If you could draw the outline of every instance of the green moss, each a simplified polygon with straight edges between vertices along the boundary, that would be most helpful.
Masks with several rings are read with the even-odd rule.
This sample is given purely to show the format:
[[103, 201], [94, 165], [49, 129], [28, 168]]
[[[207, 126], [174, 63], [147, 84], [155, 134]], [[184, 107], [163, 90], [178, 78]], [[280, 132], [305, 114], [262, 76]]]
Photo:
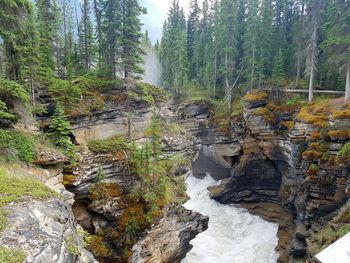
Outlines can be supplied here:
[[18, 249], [13, 249], [0, 247], [0, 262], [7, 263], [21, 263], [25, 261], [26, 257], [26, 255], [22, 250]]
[[21, 197], [25, 196], [29, 196], [35, 199], [44, 200], [48, 198], [56, 195], [49, 188], [39, 181], [37, 180], [26, 178], [20, 178], [13, 175], [10, 175], [3, 170], [0, 169], [0, 223], [0, 232], [5, 228], [7, 221], [6, 216], [8, 212], [3, 208], [9, 203], [18, 201]]

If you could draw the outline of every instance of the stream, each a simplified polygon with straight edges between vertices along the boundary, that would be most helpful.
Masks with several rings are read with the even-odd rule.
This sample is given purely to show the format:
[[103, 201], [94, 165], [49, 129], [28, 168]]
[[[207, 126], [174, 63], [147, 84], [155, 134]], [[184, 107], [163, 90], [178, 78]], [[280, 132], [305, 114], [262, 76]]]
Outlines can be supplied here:
[[190, 242], [193, 248], [182, 261], [182, 263], [214, 263], [218, 262], [223, 263], [275, 263], [277, 258], [277, 254], [274, 250], [278, 242], [277, 234], [278, 228], [277, 224], [267, 222], [259, 217], [248, 213], [246, 209], [236, 207], [229, 205], [224, 205], [214, 200], [210, 199], [207, 187], [220, 183], [208, 175], [203, 179], [198, 179], [191, 175], [187, 179], [188, 188], [187, 193], [191, 199], [184, 204], [185, 208], [199, 212], [202, 214], [209, 216], [209, 226], [207, 231], [199, 234]]

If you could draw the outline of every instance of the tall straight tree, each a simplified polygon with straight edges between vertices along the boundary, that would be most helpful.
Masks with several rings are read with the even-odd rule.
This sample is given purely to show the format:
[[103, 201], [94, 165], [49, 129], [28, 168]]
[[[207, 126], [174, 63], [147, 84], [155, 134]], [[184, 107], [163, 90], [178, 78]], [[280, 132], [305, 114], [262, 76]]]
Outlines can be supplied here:
[[256, 78], [256, 74], [258, 70], [258, 59], [260, 54], [258, 54], [258, 42], [260, 19], [258, 15], [259, 1], [257, 0], [249, 0], [247, 9], [248, 9], [246, 32], [244, 38], [244, 53], [241, 65], [243, 71], [246, 79], [250, 82], [250, 90], [252, 90], [254, 86], [254, 82]]
[[39, 73], [38, 71], [39, 76], [42, 80], [47, 81], [50, 77], [54, 76], [55, 66], [54, 55], [55, 55], [54, 51], [55, 29], [56, 21], [57, 19], [52, 0], [38, 0], [36, 4], [37, 8], [37, 22], [39, 38]]
[[86, 70], [90, 70], [93, 64], [94, 60], [95, 47], [94, 46], [93, 27], [91, 19], [91, 14], [90, 1], [88, 0], [83, 0], [82, 3], [82, 18], [81, 22], [80, 31], [81, 35], [80, 35], [82, 46], [82, 52], [81, 57], [82, 55], [83, 66]]
[[310, 103], [313, 100], [314, 96], [313, 90], [314, 86], [315, 76], [317, 68], [317, 59], [319, 51], [318, 47], [319, 33], [319, 29], [321, 17], [321, 11], [323, 4], [323, 0], [310, 0], [308, 8], [309, 16], [310, 18], [308, 22], [308, 29], [310, 36], [306, 50], [306, 67], [305, 72], [308, 77], [309, 75], [309, 94], [308, 99]]
[[122, 1], [108, 0], [104, 1], [100, 0], [101, 23], [100, 30], [101, 38], [100, 49], [102, 57], [103, 62], [100, 64], [104, 67], [100, 70], [102, 70], [103, 74], [112, 79], [115, 80], [117, 76], [117, 69], [118, 57], [120, 56], [120, 52], [119, 41], [121, 37], [122, 17]]
[[332, 1], [327, 11], [326, 23], [324, 28], [327, 37], [325, 42], [323, 44], [323, 48], [326, 52], [328, 56], [328, 62], [338, 67], [346, 72], [345, 99], [345, 103], [350, 102], [350, 1], [344, 1], [338, 0], [336, 1]]
[[188, 20], [187, 29], [187, 40], [189, 68], [189, 78], [192, 79], [198, 79], [199, 47], [200, 18], [200, 10], [198, 2], [198, 0], [191, 0], [190, 5], [190, 12]]
[[[127, 111], [129, 111], [130, 95], [130, 90], [135, 84], [135, 80], [141, 79], [141, 74], [143, 74], [143, 70], [141, 66], [143, 59], [144, 52], [141, 45], [142, 36], [141, 28], [141, 24], [139, 16], [147, 11], [139, 5], [137, 0], [121, 0], [121, 15], [122, 19], [121, 28], [120, 43], [121, 53], [120, 66], [124, 79], [127, 97]], [[131, 117], [129, 112], [128, 115], [128, 140], [131, 141]]]

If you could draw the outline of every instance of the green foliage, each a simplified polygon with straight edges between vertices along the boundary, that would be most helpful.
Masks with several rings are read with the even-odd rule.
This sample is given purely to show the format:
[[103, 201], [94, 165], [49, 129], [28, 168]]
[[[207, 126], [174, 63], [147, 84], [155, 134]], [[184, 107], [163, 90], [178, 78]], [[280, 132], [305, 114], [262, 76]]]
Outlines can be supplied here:
[[350, 224], [346, 224], [342, 226], [336, 233], [337, 237], [340, 238], [344, 236], [350, 232]]
[[80, 250], [78, 245], [77, 244], [76, 238], [77, 238], [75, 234], [71, 233], [65, 238], [65, 245], [69, 253], [69, 254], [74, 255], [76, 256], [80, 254]]
[[78, 78], [73, 81], [65, 80], [54, 78], [50, 79], [49, 93], [55, 101], [61, 105], [68, 116], [85, 115], [91, 114], [91, 111], [96, 110], [102, 109], [105, 105], [104, 96], [100, 93], [106, 92], [112, 89], [114, 85], [120, 85], [120, 81], [110, 81], [105, 79], [92, 76], [84, 76]]
[[116, 152], [122, 150], [128, 149], [129, 146], [125, 137], [121, 137], [117, 136], [116, 137], [112, 137], [107, 139], [101, 140], [97, 140], [89, 141], [87, 147], [88, 145], [89, 150], [95, 153], [111, 153]]
[[57, 104], [55, 112], [51, 120], [49, 125], [49, 129], [50, 135], [55, 145], [56, 146], [62, 149], [67, 153], [71, 155], [73, 153], [74, 147], [73, 143], [71, 141], [69, 136], [70, 134], [70, 125], [68, 121], [65, 116], [60, 104]]
[[5, 206], [10, 203], [18, 201], [21, 197], [25, 196], [29, 196], [35, 199], [44, 200], [48, 198], [56, 195], [46, 186], [38, 180], [28, 178], [24, 178], [18, 177], [14, 175], [10, 175], [6, 172], [0, 168], [0, 190], [1, 194], [0, 199], [0, 232], [6, 227], [7, 221], [6, 216], [8, 212], [5, 210]]
[[26, 259], [26, 255], [22, 250], [18, 249], [8, 248], [0, 247], [0, 262], [9, 263], [22, 263]]
[[97, 173], [97, 177], [96, 175], [95, 180], [97, 183], [102, 181], [105, 177], [105, 174], [102, 166], [100, 164], [98, 167]]
[[131, 97], [137, 100], [140, 100], [148, 103], [153, 105], [156, 104], [156, 105], [167, 100], [167, 95], [164, 90], [155, 86], [145, 83], [141, 82], [137, 84], [137, 88], [134, 90], [130, 92]]
[[6, 105], [6, 103], [0, 100], [0, 119], [8, 120], [10, 121], [14, 121], [16, 118], [16, 116], [10, 112]]
[[36, 146], [37, 140], [35, 137], [25, 133], [10, 131], [0, 130], [0, 147], [2, 154], [0, 160], [7, 161], [12, 161], [21, 160], [27, 162], [31, 162], [35, 159], [37, 154], [35, 146]]
[[29, 97], [28, 95], [28, 91], [25, 88], [25, 87], [13, 81], [7, 80], [0, 77], [0, 97], [4, 99], [7, 98], [12, 99], [10, 98], [15, 98], [20, 100], [24, 102], [28, 101]]
[[133, 238], [135, 238], [139, 232], [140, 230], [140, 226], [139, 226], [134, 214], [132, 214], [130, 219], [124, 231]]
[[343, 159], [347, 159], [350, 158], [350, 142], [346, 142], [348, 143], [344, 144], [340, 151], [338, 152], [338, 156]]

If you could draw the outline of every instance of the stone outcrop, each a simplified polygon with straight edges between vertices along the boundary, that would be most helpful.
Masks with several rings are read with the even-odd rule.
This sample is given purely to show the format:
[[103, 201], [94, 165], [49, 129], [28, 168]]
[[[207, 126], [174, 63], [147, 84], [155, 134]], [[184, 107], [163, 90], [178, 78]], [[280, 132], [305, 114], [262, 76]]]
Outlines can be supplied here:
[[133, 248], [133, 255], [129, 262], [134, 263], [159, 262], [168, 262], [177, 263], [181, 261], [192, 247], [189, 243], [198, 233], [206, 230], [208, 226], [208, 222], [209, 218], [198, 213], [186, 209], [182, 207], [179, 207], [175, 209], [170, 209], [157, 225], [148, 231], [145, 237], [135, 244]]
[[[279, 223], [279, 235], [280, 241], [276, 249], [279, 253], [279, 262], [292, 262], [294, 258], [303, 258], [307, 253], [306, 238], [327, 221], [326, 218], [344, 204], [349, 197], [345, 190], [350, 183], [350, 169], [348, 164], [333, 165], [329, 162], [315, 158], [311, 147], [320, 147], [313, 143], [315, 136], [320, 134], [320, 128], [297, 118], [299, 108], [286, 105], [284, 107], [274, 105], [265, 99], [249, 101], [242, 113], [242, 118], [232, 122], [229, 135], [218, 132], [218, 127], [209, 122], [210, 116], [207, 104], [200, 102], [179, 106], [181, 120], [192, 133], [198, 137], [197, 148], [200, 149], [198, 157], [193, 164], [194, 176], [201, 176], [207, 172], [211, 173], [214, 178], [222, 179], [221, 185], [210, 188], [212, 198], [227, 204], [234, 204], [246, 207], [253, 213], [257, 214], [270, 221]], [[335, 157], [340, 149], [344, 144], [344, 140], [326, 136], [327, 156], [330, 160]], [[329, 120], [331, 129], [343, 129], [350, 126], [350, 120], [334, 120]], [[317, 174], [313, 174], [312, 167], [316, 167]]]
[[29, 200], [23, 200], [20, 204], [14, 203], [6, 208], [11, 210], [11, 214], [8, 218], [8, 226], [2, 234], [0, 238], [0, 246], [15, 248], [21, 248], [27, 254], [26, 262], [31, 263], [45, 263], [49, 262], [66, 263], [71, 263], [75, 262], [84, 263], [93, 263], [97, 262], [94, 258], [91, 253], [84, 249], [84, 244], [83, 237], [78, 234], [78, 227], [75, 220], [70, 206], [62, 200], [56, 198], [45, 201]]
[[55, 154], [42, 152], [39, 158], [41, 165], [47, 166], [45, 170], [38, 167], [24, 166], [18, 167], [16, 166], [8, 168], [8, 172], [18, 175], [25, 178], [34, 178], [41, 181], [59, 195], [48, 200], [35, 200], [30, 197], [23, 196], [17, 202], [13, 202], [5, 207], [9, 211], [8, 220], [6, 228], [0, 235], [0, 246], [9, 248], [22, 249], [26, 255], [26, 262], [31, 263], [45, 263], [49, 262], [66, 263], [74, 262], [85, 263], [93, 263], [97, 262], [92, 254], [84, 248], [83, 236], [81, 227], [77, 225], [71, 206], [74, 202], [74, 194], [67, 191], [63, 185], [63, 167], [60, 162], [66, 161], [66, 156]]

